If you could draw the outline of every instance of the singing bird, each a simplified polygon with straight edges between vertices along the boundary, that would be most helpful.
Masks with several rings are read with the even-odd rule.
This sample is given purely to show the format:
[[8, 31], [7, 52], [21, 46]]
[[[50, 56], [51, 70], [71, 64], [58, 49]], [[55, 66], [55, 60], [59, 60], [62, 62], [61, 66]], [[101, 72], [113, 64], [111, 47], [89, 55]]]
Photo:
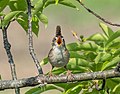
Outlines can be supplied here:
[[61, 33], [61, 28], [62, 27], [58, 26], [56, 28], [56, 34], [52, 41], [52, 48], [49, 52], [48, 57], [48, 59], [52, 66], [52, 70], [54, 67], [65, 67], [66, 69], [66, 66], [69, 61], [70, 56], [69, 52], [66, 47], [64, 38], [63, 37]]

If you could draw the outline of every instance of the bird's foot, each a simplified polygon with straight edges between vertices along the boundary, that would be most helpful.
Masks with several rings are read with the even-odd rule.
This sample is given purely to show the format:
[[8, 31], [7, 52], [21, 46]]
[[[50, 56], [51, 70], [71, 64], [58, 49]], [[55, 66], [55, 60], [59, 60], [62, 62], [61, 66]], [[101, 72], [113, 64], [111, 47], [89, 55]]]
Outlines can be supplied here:
[[39, 75], [37, 78], [38, 84], [39, 82], [39, 87], [44, 90], [45, 90], [47, 83], [45, 81], [45, 75]]
[[48, 74], [48, 77], [53, 77], [54, 75], [51, 70]]
[[70, 81], [74, 79], [74, 74], [73, 76], [72, 71], [68, 70], [67, 71], [66, 76], [67, 74], [67, 80]]

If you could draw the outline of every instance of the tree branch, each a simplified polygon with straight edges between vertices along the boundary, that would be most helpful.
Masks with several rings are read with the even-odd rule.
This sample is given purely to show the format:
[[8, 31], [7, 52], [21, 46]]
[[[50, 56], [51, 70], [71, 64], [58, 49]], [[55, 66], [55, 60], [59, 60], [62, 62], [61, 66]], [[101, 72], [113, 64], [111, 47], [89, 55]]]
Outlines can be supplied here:
[[[7, 55], [9, 60], [8, 61], [10, 65], [12, 78], [15, 82], [17, 80], [16, 69], [15, 71], [15, 66], [14, 62], [13, 57], [10, 50], [11, 48], [11, 46], [9, 42], [8, 43], [7, 33], [7, 29], [9, 25], [8, 23], [8, 25], [5, 29], [5, 27], [2, 29], [3, 37], [4, 48], [5, 48]], [[16, 94], [20, 94], [20, 91], [18, 87], [17, 86], [16, 84], [15, 86], [15, 92]]]
[[33, 45], [33, 41], [32, 28], [32, 21], [31, 8], [31, 1], [30, 0], [26, 0], [28, 5], [28, 28], [29, 42], [29, 50], [30, 54], [32, 57], [35, 63], [38, 70], [39, 74], [43, 74], [42, 67], [40, 65], [38, 60], [34, 51]]
[[106, 20], [106, 19], [102, 17], [93, 11], [89, 8], [88, 8], [79, 0], [77, 0], [83, 7], [84, 8], [90, 13], [97, 17], [97, 18], [110, 25], [120, 27], [120, 24], [116, 24]]
[[113, 70], [102, 71], [104, 72], [99, 71], [97, 72], [81, 73], [77, 74], [73, 74], [73, 79], [72, 79], [69, 77], [65, 75], [61, 75], [61, 76], [56, 75], [51, 77], [47, 76], [39, 76], [27, 78], [16, 80], [6, 80], [0, 81], [0, 90], [8, 89], [12, 89], [16, 87], [15, 86], [19, 87], [20, 88], [25, 87], [34, 86], [44, 83], [42, 82], [46, 82], [47, 84], [62, 83], [70, 82], [79, 81], [94, 80], [98, 79], [96, 80], [107, 78], [105, 79], [111, 78], [120, 77], [120, 72], [115, 70], [116, 69], [111, 69]]

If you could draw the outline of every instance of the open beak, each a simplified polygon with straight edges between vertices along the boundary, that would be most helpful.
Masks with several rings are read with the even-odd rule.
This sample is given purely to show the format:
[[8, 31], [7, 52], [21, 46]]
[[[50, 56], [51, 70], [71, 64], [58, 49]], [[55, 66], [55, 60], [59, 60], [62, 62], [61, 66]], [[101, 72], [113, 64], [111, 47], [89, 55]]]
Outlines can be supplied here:
[[62, 44], [62, 40], [60, 36], [58, 36], [57, 43], [59, 46]]

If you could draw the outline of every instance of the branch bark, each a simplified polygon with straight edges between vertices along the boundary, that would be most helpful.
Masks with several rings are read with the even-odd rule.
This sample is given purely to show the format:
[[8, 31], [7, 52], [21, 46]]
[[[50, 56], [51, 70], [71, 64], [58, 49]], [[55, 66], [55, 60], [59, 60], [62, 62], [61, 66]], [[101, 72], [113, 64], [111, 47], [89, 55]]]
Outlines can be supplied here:
[[[2, 31], [3, 35], [3, 39], [4, 47], [6, 51], [8, 57], [8, 61], [10, 65], [12, 78], [15, 82], [17, 80], [16, 69], [15, 71], [15, 66], [12, 54], [10, 50], [11, 48], [11, 46], [8, 40], [7, 33], [7, 29], [9, 25], [8, 23], [8, 26], [3, 28]], [[18, 87], [17, 86], [16, 84], [15, 86], [15, 92], [16, 94], [20, 94], [20, 91]]]
[[116, 24], [109, 21], [99, 15], [93, 11], [89, 8], [84, 5], [80, 0], [76, 0], [81, 4], [79, 5], [83, 5], [81, 6], [87, 10], [87, 11], [95, 16], [99, 19], [106, 23], [107, 24], [114, 26], [120, 27], [120, 24]]
[[97, 72], [81, 73], [77, 74], [73, 74], [73, 78], [71, 79], [72, 78], [65, 75], [60, 75], [62, 76], [56, 75], [51, 77], [47, 76], [38, 76], [27, 78], [16, 80], [6, 80], [0, 81], [0, 90], [8, 89], [12, 89], [16, 87], [14, 86], [20, 87], [18, 88], [33, 86], [39, 85], [44, 83], [42, 82], [46, 82], [47, 84], [62, 83], [60, 82], [64, 83], [69, 82], [79, 81], [94, 80], [104, 79], [104, 78], [106, 79], [111, 78], [120, 77], [120, 72], [115, 70], [116, 69], [111, 69], [113, 70], [102, 71], [104, 72], [99, 71]]
[[32, 28], [32, 21], [31, 8], [31, 1], [30, 0], [26, 0], [28, 5], [28, 28], [29, 42], [29, 50], [31, 57], [32, 55], [32, 59], [33, 59], [36, 66], [38, 70], [39, 75], [40, 74], [43, 74], [42, 67], [40, 65], [38, 60], [34, 51], [33, 45], [33, 41]]

